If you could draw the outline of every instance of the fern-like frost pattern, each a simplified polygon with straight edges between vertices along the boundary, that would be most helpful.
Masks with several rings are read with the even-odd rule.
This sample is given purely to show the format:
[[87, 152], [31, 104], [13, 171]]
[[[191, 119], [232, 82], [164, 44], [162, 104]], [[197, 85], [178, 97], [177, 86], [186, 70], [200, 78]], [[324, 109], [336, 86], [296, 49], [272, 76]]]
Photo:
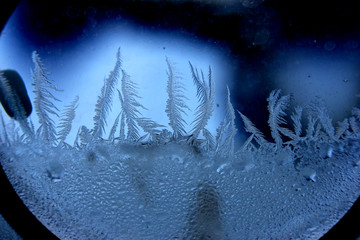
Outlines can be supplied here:
[[[116, 55], [115, 66], [105, 80], [95, 107], [94, 128], [82, 125], [77, 131], [74, 144], [67, 143], [67, 138], [71, 131], [79, 100], [77, 96], [60, 114], [55, 104], [58, 100], [53, 94], [57, 91], [38, 54], [33, 52], [33, 84], [35, 96], [34, 104], [39, 123], [37, 129], [29, 118], [24, 122], [6, 121], [0, 113], [0, 144], [1, 164], [26, 205], [49, 229], [62, 239], [316, 239], [335, 224], [360, 194], [360, 108], [354, 108], [351, 116], [338, 123], [336, 129], [325, 107], [318, 102], [310, 106], [309, 114], [299, 106], [290, 109], [290, 95], [282, 96], [280, 90], [271, 91], [268, 98], [268, 123], [271, 136], [265, 136], [246, 115], [232, 107], [230, 88], [226, 89], [224, 118], [214, 133], [207, 126], [214, 112], [215, 87], [211, 67], [206, 75], [189, 62], [191, 78], [196, 90], [196, 96], [186, 97], [185, 80], [175, 68], [175, 64], [166, 57], [164, 64], [167, 68], [167, 99], [165, 111], [169, 120], [168, 127], [144, 116], [147, 109], [139, 102], [138, 86], [123, 68], [119, 48]], [[236, 146], [236, 116], [240, 116], [244, 126], [245, 141], [240, 147]], [[106, 137], [107, 120], [115, 102], [117, 115]], [[191, 110], [187, 104], [188, 98], [198, 99], [198, 106]], [[191, 112], [194, 120], [189, 127], [183, 116]], [[114, 91], [119, 97], [113, 99]]]
[[192, 132], [193, 138], [196, 139], [198, 138], [200, 131], [204, 130], [212, 114], [213, 110], [215, 92], [214, 89], [214, 83], [211, 74], [211, 69], [209, 66], [208, 80], [208, 84], [205, 79], [202, 70], [201, 73], [201, 78], [198, 71], [190, 62], [190, 64], [194, 85], [196, 86], [198, 102], [201, 104], [197, 108], [195, 114], [196, 115], [195, 119], [192, 123], [194, 126], [191, 132]]
[[72, 104], [66, 106], [64, 112], [61, 117], [60, 122], [58, 126], [58, 140], [60, 143], [64, 143], [66, 138], [70, 132], [72, 127], [72, 121], [73, 121], [75, 117], [75, 113], [76, 109], [78, 106], [79, 97], [77, 95], [74, 100], [70, 103]]
[[121, 93], [118, 89], [118, 93], [123, 113], [126, 121], [127, 131], [127, 140], [132, 141], [137, 141], [139, 138], [139, 128], [137, 124], [137, 120], [140, 114], [139, 108], [147, 109], [137, 101], [138, 96], [137, 91], [137, 85], [131, 80], [129, 75], [123, 70], [122, 71], [123, 76], [121, 83]]
[[117, 83], [121, 65], [120, 47], [117, 52], [116, 59], [116, 63], [114, 68], [111, 72], [108, 78], [104, 80], [104, 84], [101, 90], [101, 93], [98, 99], [95, 109], [96, 115], [95, 113], [94, 120], [95, 124], [94, 125], [94, 138], [96, 139], [102, 136], [103, 132], [105, 131], [105, 127], [107, 124], [106, 119], [111, 109], [112, 98], [115, 87]]
[[176, 72], [173, 65], [166, 56], [166, 62], [168, 67], [168, 71], [167, 73], [168, 77], [167, 88], [168, 98], [165, 112], [166, 112], [170, 120], [169, 124], [173, 130], [173, 135], [176, 140], [178, 137], [186, 135], [185, 125], [186, 121], [183, 119], [182, 114], [186, 114], [185, 109], [190, 110], [185, 103], [186, 98], [184, 94], [184, 89], [185, 91], [184, 85], [180, 82], [181, 78]]
[[48, 78], [49, 74], [45, 68], [37, 52], [35, 50], [32, 55], [32, 59], [34, 64], [34, 69], [32, 72], [34, 91], [35, 97], [34, 101], [34, 105], [39, 121], [40, 126], [37, 131], [37, 135], [41, 137], [45, 141], [47, 141], [51, 144], [55, 144], [57, 135], [56, 131], [55, 122], [52, 116], [59, 117], [58, 113], [59, 111], [57, 107], [55, 106], [54, 101], [59, 101], [53, 94], [54, 91], [59, 91], [54, 85], [52, 80]]

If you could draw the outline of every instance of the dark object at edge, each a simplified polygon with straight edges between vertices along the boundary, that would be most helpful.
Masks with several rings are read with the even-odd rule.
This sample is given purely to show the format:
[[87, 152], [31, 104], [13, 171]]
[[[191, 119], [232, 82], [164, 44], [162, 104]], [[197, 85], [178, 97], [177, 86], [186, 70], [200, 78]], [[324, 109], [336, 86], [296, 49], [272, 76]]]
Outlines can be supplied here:
[[[9, 89], [0, 89], [0, 101], [8, 116], [17, 120], [21, 119], [26, 118], [31, 114], [32, 110], [32, 106], [24, 83], [20, 75], [16, 71], [12, 70], [2, 70], [0, 73], [0, 81], [3, 83], [0, 85], [4, 85], [4, 81], [6, 81], [8, 85]], [[11, 96], [15, 96], [18, 98], [13, 100], [18, 100], [20, 105], [24, 112], [24, 114], [15, 114], [20, 109], [12, 109], [9, 102], [9, 99], [6, 98], [6, 95]], [[6, 91], [12, 91], [10, 92], [4, 92]], [[17, 108], [18, 106], [14, 107]]]

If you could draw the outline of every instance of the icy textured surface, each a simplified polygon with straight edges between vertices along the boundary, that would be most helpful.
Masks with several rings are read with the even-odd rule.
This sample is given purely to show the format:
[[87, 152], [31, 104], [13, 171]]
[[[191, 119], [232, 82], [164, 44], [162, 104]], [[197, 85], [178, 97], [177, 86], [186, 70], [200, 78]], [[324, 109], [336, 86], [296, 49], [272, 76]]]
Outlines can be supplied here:
[[[192, 112], [185, 103], [185, 90], [177, 73], [168, 59], [168, 98], [166, 110], [172, 130], [142, 115], [139, 109], [146, 109], [138, 100], [137, 85], [121, 67], [120, 54], [118, 50], [114, 69], [104, 81], [95, 109], [94, 128], [80, 126], [73, 146], [66, 142], [76, 111], [77, 97], [66, 109], [56, 129], [58, 111], [55, 105], [55, 99], [50, 92], [56, 89], [47, 81], [43, 80], [44, 74], [34, 74], [34, 84], [37, 89], [38, 116], [44, 119], [37, 128], [30, 120], [6, 123], [1, 114], [0, 151], [1, 164], [19, 196], [39, 220], [61, 239], [259, 239], [316, 239], [323, 235], [348, 211], [360, 193], [360, 109], [354, 108], [350, 117], [345, 119], [335, 128], [325, 106], [315, 102], [309, 109], [309, 113], [303, 117], [301, 107], [295, 107], [290, 116], [293, 126], [289, 125], [287, 116], [290, 103], [290, 95], [282, 96], [280, 90], [273, 90], [267, 99], [269, 115], [268, 122], [273, 141], [266, 138], [245, 115], [234, 109], [231, 103], [229, 87], [227, 90], [224, 119], [219, 125], [214, 136], [206, 127], [213, 110], [213, 81], [210, 67], [206, 81], [203, 73], [190, 64], [199, 105]], [[111, 109], [115, 87], [119, 76], [122, 75], [118, 101], [122, 108], [111, 128], [107, 124], [107, 116]], [[250, 135], [240, 148], [235, 145], [235, 116], [241, 116], [245, 129]], [[184, 116], [189, 110], [194, 117], [191, 131], [186, 133]], [[34, 54], [35, 72], [45, 68], [39, 57]]]
[[[356, 162], [358, 156], [334, 153], [334, 157], [326, 159], [318, 158], [304, 161], [295, 166], [294, 162], [282, 161], [283, 154], [255, 154], [251, 159], [256, 161], [243, 160], [248, 156], [242, 156], [232, 159], [220, 159], [198, 151], [192, 147], [174, 143], [158, 146], [138, 146], [98, 143], [91, 148], [76, 151], [45, 147], [40, 141], [29, 144], [18, 144], [13, 146], [11, 151], [1, 158], [1, 162], [17, 192], [32, 212], [52, 231], [63, 239], [249, 239], [288, 238], [303, 239], [319, 237], [333, 225], [351, 206], [360, 193], [360, 172]], [[316, 172], [315, 181], [304, 176], [310, 171]], [[350, 144], [358, 150], [360, 143], [357, 141]]]

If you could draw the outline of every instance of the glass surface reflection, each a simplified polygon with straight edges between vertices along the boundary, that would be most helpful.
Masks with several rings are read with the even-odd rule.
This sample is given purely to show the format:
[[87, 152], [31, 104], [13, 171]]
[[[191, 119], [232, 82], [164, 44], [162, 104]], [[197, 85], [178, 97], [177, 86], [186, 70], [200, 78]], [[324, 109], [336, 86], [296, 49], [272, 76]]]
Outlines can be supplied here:
[[[208, 2], [141, 2], [125, 1], [119, 4], [100, 5], [60, 4], [58, 8], [21, 3], [0, 36], [1, 102], [4, 108], [1, 115], [1, 165], [19, 196], [35, 216], [60, 239], [245, 239], [290, 238], [311, 239], [321, 237], [346, 213], [360, 194], [359, 156], [360, 146], [359, 74], [357, 68], [359, 52], [356, 37], [330, 30], [334, 37], [320, 31], [320, 24], [309, 25], [286, 15], [278, 5], [257, 1], [230, 2], [224, 5]], [[20, 90], [20, 78], [4, 69], [15, 69], [24, 81], [27, 91]], [[29, 96], [33, 113], [26, 100], [25, 93]], [[228, 23], [233, 23], [231, 30], [224, 30]], [[319, 30], [317, 36], [306, 28]]]

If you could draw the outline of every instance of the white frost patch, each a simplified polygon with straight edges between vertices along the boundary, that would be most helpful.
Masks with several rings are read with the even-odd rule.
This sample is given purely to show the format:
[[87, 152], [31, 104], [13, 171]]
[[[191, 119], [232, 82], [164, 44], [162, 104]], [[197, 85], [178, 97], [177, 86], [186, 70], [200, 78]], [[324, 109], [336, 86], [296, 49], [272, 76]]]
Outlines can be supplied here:
[[219, 173], [228, 166], [229, 166], [229, 163], [223, 163], [225, 164], [221, 164], [217, 169], [216, 172]]
[[308, 180], [312, 180], [310, 181], [316, 182], [316, 178], [315, 180], [316, 175], [316, 171], [313, 169], [309, 168], [305, 168], [303, 171], [303, 176]]
[[62, 177], [64, 170], [64, 168], [57, 160], [53, 159], [55, 160], [51, 160], [47, 169], [48, 176], [52, 181], [56, 182], [61, 181], [61, 177]]
[[327, 153], [327, 157], [330, 158], [332, 157], [333, 152], [333, 148], [331, 147], [329, 147]]

